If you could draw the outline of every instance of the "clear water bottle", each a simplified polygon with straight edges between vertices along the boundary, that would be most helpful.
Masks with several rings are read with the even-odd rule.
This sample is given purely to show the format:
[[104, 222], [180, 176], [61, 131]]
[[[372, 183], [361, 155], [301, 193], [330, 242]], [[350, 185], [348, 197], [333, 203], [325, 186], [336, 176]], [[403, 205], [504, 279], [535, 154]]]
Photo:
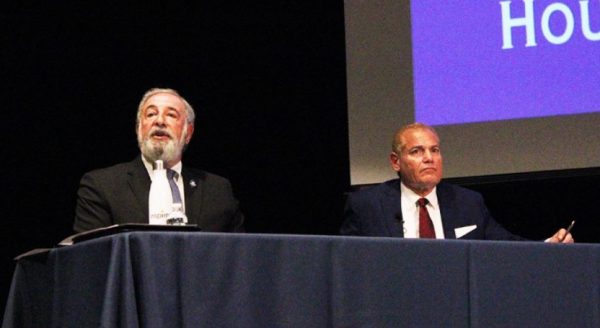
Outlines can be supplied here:
[[172, 209], [172, 197], [170, 188], [166, 173], [166, 169], [164, 168], [162, 160], [156, 160], [152, 176], [152, 181], [149, 194], [149, 224], [159, 224], [163, 225], [167, 223], [167, 220]]

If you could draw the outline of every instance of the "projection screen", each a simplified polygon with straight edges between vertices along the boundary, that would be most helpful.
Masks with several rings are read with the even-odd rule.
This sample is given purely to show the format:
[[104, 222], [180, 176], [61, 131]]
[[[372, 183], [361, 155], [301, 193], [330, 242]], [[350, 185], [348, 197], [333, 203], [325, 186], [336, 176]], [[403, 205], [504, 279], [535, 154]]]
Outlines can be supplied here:
[[387, 163], [393, 134], [402, 125], [417, 121], [435, 126], [441, 138], [445, 177], [462, 177], [598, 167], [600, 159], [600, 0], [584, 1], [517, 0], [513, 1], [447, 1], [425, 0], [412, 1], [376, 0], [370, 1], [346, 0], [345, 7], [348, 105], [351, 184], [355, 185], [376, 183], [396, 176]]

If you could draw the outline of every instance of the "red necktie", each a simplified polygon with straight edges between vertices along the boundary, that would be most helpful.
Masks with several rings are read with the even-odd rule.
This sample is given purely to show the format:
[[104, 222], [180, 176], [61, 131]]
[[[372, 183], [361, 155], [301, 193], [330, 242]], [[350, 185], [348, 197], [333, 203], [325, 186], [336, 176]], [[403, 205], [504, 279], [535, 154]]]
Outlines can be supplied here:
[[431, 238], [435, 239], [436, 237], [435, 232], [432, 221], [427, 210], [426, 205], [430, 202], [425, 198], [421, 198], [417, 201], [417, 205], [419, 208], [419, 234], [420, 238]]

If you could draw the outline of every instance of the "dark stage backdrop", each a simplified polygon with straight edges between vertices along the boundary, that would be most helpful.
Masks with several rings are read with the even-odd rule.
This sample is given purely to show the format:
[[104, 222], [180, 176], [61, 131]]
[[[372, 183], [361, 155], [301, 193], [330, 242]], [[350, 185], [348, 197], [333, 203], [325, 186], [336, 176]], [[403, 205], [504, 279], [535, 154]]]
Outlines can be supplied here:
[[134, 126], [138, 102], [147, 89], [155, 86], [176, 88], [195, 107], [197, 114], [195, 135], [184, 157], [185, 163], [228, 177], [247, 217], [247, 229], [251, 232], [284, 233], [333, 233], [337, 230], [345, 191], [348, 183], [343, 5], [341, 1], [314, 1], [228, 2], [208, 0], [191, 2], [184, 6], [168, 1], [153, 5], [138, 6], [122, 4], [127, 2], [103, 2], [99, 5], [86, 5], [73, 1], [55, 1], [46, 3], [11, 1], [0, 8], [0, 41], [4, 154], [2, 164], [2, 286], [0, 299], [4, 302], [13, 268], [12, 258], [21, 252], [37, 247], [51, 247], [71, 232], [78, 181], [86, 171], [133, 159], [138, 154]]
[[[0, 8], [0, 88], [3, 130], [1, 250], [0, 303], [3, 309], [14, 265], [12, 258], [22, 252], [39, 247], [51, 247], [71, 232], [76, 192], [79, 180], [86, 171], [130, 160], [138, 155], [134, 129], [136, 107], [144, 91], [156, 86], [177, 88], [195, 107], [197, 111], [196, 135], [184, 157], [186, 163], [228, 177], [247, 217], [247, 229], [251, 232], [316, 234], [335, 234], [340, 224], [345, 192], [350, 190], [347, 121], [343, 1], [283, 1], [225, 4], [220, 1], [198, 1], [184, 6], [165, 1], [157, 5], [138, 6], [107, 2], [97, 5], [86, 5], [73, 1], [55, 1], [44, 3], [9, 1]], [[598, 242], [597, 224], [592, 220], [600, 217], [595, 205], [599, 174], [583, 172], [583, 176], [559, 178], [551, 172], [545, 180], [511, 179], [471, 185], [482, 191], [499, 220], [525, 236], [538, 237], [567, 223], [572, 216], [551, 211], [520, 216], [512, 222], [511, 215], [533, 201], [515, 196], [536, 194], [536, 208], [581, 199], [577, 214], [589, 220], [574, 228], [583, 241]]]

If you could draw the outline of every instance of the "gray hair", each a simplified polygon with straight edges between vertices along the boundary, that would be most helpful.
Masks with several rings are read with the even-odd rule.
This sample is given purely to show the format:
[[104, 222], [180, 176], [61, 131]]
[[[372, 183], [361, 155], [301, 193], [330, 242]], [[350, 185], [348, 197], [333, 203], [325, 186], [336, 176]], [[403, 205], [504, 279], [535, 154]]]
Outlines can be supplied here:
[[185, 105], [186, 117], [187, 123], [194, 124], [195, 117], [195, 113], [193, 108], [187, 101], [187, 100], [180, 95], [176, 90], [168, 88], [152, 88], [145, 93], [142, 98], [138, 106], [136, 121], [136, 127], [140, 127], [139, 126], [141, 119], [143, 108], [144, 103], [151, 97], [157, 94], [161, 93], [165, 93], [173, 95], [179, 97]]
[[402, 127], [394, 134], [392, 142], [392, 152], [399, 154], [404, 146], [405, 146], [401, 137], [405, 131], [413, 129], [420, 130], [426, 130], [430, 131], [435, 134], [439, 141], [439, 137], [435, 129], [432, 127], [423, 123], [415, 122], [416, 123], [409, 124]]

